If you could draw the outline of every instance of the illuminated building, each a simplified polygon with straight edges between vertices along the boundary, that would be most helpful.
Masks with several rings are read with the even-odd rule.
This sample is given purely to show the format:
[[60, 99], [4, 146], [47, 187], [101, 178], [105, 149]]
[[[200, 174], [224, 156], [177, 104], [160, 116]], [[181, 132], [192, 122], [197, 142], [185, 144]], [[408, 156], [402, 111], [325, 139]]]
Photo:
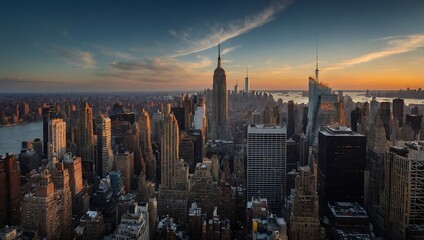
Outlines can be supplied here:
[[285, 197], [286, 171], [286, 142], [287, 138], [286, 127], [278, 125], [251, 125], [248, 127], [247, 140], [247, 198], [258, 197], [268, 198], [269, 206], [273, 213], [281, 214], [283, 202]]

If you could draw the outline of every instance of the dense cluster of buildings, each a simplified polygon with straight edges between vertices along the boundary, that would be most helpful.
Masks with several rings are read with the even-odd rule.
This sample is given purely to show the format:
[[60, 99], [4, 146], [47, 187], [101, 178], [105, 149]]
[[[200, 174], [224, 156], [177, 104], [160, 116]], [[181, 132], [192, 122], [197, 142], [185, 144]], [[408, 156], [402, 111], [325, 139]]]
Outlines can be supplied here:
[[[285, 240], [327, 239], [422, 239], [424, 234], [424, 153], [423, 108], [419, 106], [406, 107], [402, 99], [379, 103], [375, 98], [369, 103], [355, 103], [340, 91], [336, 93], [318, 78], [318, 63], [314, 77], [309, 78], [309, 104], [297, 104], [293, 101], [274, 100], [270, 94], [251, 91], [247, 71], [244, 90], [240, 90], [237, 83], [233, 91], [227, 90], [226, 75], [219, 52], [217, 65], [213, 77], [213, 88], [196, 94], [166, 97], [147, 95], [142, 98], [103, 95], [84, 99], [58, 97], [37, 107], [25, 102], [6, 112], [43, 120], [43, 138], [24, 142], [20, 154], [4, 154], [0, 159], [0, 239], [273, 239]], [[38, 109], [36, 114], [30, 109]]]

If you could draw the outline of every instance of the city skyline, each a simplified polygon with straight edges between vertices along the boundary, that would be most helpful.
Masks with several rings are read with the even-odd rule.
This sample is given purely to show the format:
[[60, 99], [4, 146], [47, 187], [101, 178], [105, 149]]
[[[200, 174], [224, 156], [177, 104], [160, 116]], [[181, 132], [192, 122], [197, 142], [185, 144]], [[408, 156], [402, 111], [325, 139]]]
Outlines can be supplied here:
[[318, 41], [320, 74], [320, 79], [336, 89], [391, 89], [420, 88], [423, 81], [424, 45], [424, 3], [416, 0], [406, 2], [394, 0], [386, 1], [357, 1], [348, 3], [334, 0], [324, 2], [301, 0], [279, 0], [275, 1], [189, 2], [130, 3], [80, 2], [27, 2], [5, 1], [1, 3], [0, 26], [3, 36], [0, 40], [0, 82], [3, 92], [141, 91], [174, 90], [198, 90], [212, 87], [212, 71], [215, 67], [217, 54], [216, 45], [221, 42], [222, 63], [227, 75], [227, 90], [237, 83], [241, 86], [248, 66], [252, 90], [277, 89], [307, 89], [307, 77], [314, 74], [315, 64], [315, 52]]

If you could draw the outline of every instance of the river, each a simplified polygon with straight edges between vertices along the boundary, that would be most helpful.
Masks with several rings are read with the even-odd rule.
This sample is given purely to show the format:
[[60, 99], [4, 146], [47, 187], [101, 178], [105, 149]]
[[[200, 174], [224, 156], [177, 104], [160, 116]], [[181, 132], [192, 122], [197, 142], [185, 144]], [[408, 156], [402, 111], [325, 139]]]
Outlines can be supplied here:
[[[280, 98], [285, 102], [289, 102], [288, 101], [293, 99], [294, 103], [301, 104], [307, 104], [308, 102], [308, 96], [302, 96], [302, 92], [298, 91], [289, 92], [291, 91], [287, 92], [273, 92], [271, 93], [275, 101], [276, 100]], [[366, 102], [366, 101], [370, 102], [372, 99], [372, 97], [366, 97], [365, 95], [365, 91], [346, 91], [342, 94], [350, 96], [355, 103], [358, 102]], [[422, 99], [409, 99], [405, 98], [404, 101], [405, 105], [414, 104], [423, 104], [424, 100]], [[383, 102], [387, 101], [392, 102], [393, 98], [378, 97], [375, 99], [379, 102]]]
[[42, 121], [34, 122], [10, 126], [6, 126], [0, 127], [0, 154], [4, 154], [8, 152], [13, 153], [19, 154], [21, 150], [21, 141], [32, 141], [36, 138], [42, 139], [43, 135], [43, 126]]

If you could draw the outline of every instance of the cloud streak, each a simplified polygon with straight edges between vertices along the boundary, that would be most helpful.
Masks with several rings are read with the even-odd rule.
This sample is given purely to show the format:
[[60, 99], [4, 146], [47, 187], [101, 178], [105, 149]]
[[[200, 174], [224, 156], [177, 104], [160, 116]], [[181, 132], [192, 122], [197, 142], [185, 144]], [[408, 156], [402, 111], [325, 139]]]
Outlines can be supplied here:
[[176, 57], [183, 56], [203, 51], [213, 47], [217, 45], [219, 41], [223, 42], [248, 32], [264, 25], [273, 20], [277, 14], [285, 9], [292, 1], [290, 0], [278, 0], [273, 2], [263, 10], [257, 14], [245, 17], [243, 20], [235, 20], [223, 25], [227, 27], [210, 27], [211, 32], [205, 37], [198, 39], [193, 39], [189, 31], [185, 32], [177, 32], [173, 30], [168, 31], [171, 35], [179, 39], [189, 47], [178, 51], [171, 57]]
[[221, 55], [224, 55], [231, 52], [240, 47], [242, 46], [240, 45], [238, 46], [233, 47], [225, 48], [221, 51]]
[[356, 65], [368, 62], [387, 57], [400, 54], [417, 50], [419, 48], [424, 47], [424, 34], [414, 34], [412, 35], [402, 36], [388, 37], [379, 39], [387, 41], [388, 47], [381, 50], [365, 54], [364, 55], [342, 61], [324, 68], [323, 70], [326, 71], [338, 70], [350, 67]]
[[69, 49], [61, 47], [55, 46], [54, 45], [51, 49], [55, 54], [61, 57], [67, 61], [75, 66], [83, 68], [91, 68], [95, 67], [96, 63], [94, 56], [92, 53], [78, 50], [76, 49]]
[[99, 45], [94, 45], [95, 49], [96, 47], [102, 55], [109, 56], [115, 58], [123, 59], [125, 60], [129, 60], [133, 58], [128, 54], [123, 52], [110, 49], [103, 47]]

